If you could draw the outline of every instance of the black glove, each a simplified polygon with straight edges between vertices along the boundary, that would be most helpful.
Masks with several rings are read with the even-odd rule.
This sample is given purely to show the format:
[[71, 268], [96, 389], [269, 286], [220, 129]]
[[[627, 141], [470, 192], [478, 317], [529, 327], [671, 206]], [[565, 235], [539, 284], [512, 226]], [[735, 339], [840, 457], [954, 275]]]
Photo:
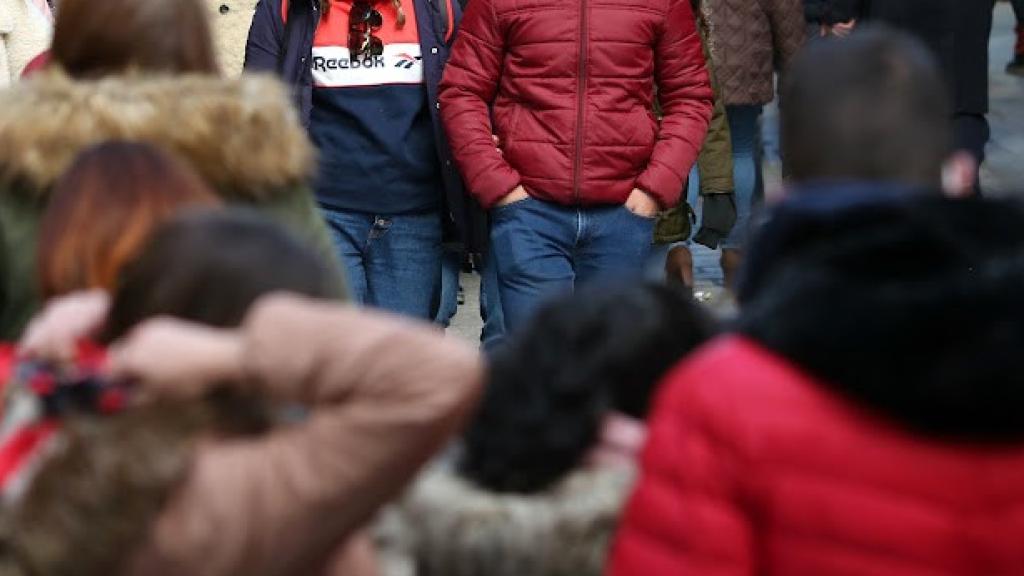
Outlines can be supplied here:
[[715, 194], [704, 196], [702, 210], [701, 226], [693, 240], [697, 243], [715, 250], [730, 233], [737, 220], [737, 214], [734, 194], [728, 194]]

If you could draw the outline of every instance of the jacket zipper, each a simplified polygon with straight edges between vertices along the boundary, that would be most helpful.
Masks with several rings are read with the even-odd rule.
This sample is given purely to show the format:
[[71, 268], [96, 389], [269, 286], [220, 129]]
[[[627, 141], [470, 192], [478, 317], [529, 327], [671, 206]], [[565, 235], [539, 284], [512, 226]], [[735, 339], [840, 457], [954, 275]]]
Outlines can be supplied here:
[[577, 104], [577, 117], [574, 168], [574, 185], [573, 198], [575, 203], [579, 205], [580, 199], [583, 157], [583, 140], [585, 113], [586, 75], [587, 55], [588, 25], [588, 5], [587, 0], [580, 0], [580, 32]]

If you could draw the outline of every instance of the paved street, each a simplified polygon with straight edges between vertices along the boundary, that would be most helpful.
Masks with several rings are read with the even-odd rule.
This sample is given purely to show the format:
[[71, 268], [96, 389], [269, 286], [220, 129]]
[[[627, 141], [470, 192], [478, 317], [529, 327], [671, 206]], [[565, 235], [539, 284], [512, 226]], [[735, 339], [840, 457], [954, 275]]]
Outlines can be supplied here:
[[1007, 75], [1004, 70], [1014, 45], [1014, 18], [1009, 4], [1000, 4], [997, 11], [990, 54], [991, 113], [989, 118], [992, 126], [993, 136], [988, 149], [989, 159], [983, 170], [983, 186], [987, 193], [994, 195], [1024, 195], [1024, 79]]
[[[982, 183], [986, 193], [995, 196], [1024, 195], [1024, 79], [1007, 75], [1004, 70], [1012, 52], [1014, 41], [1014, 18], [1009, 4], [1001, 3], [997, 8], [990, 53], [991, 112], [992, 140], [988, 149], [988, 160], [982, 171]], [[722, 287], [722, 279], [717, 252], [697, 246], [694, 254], [698, 297], [708, 300], [713, 309], [726, 314], [731, 307]], [[781, 172], [777, 148], [777, 111], [769, 108], [765, 115], [766, 164], [765, 169], [766, 195], [769, 201], [781, 194]], [[478, 298], [479, 277], [466, 275], [462, 280], [466, 295], [466, 304], [461, 307], [452, 328], [453, 332], [464, 338], [477, 340], [480, 329]]]

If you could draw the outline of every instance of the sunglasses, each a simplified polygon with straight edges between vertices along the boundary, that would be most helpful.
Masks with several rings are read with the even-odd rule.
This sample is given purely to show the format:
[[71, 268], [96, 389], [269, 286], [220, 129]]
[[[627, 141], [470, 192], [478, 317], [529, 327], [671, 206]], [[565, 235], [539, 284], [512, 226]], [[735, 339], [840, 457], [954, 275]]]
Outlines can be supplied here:
[[348, 41], [351, 60], [356, 60], [363, 56], [371, 57], [382, 55], [384, 46], [382, 40], [373, 33], [380, 29], [383, 23], [383, 18], [380, 12], [374, 8], [374, 4], [366, 0], [358, 0], [353, 3], [349, 17], [349, 36]]

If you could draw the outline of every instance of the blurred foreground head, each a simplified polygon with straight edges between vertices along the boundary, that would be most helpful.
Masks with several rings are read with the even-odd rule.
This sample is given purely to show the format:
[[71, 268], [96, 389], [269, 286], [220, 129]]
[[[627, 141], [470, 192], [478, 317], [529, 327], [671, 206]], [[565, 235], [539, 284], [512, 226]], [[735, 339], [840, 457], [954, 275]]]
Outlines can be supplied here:
[[534, 321], [497, 351], [492, 360], [488, 385], [479, 413], [466, 434], [462, 473], [486, 489], [502, 492], [535, 492], [546, 488], [583, 463], [584, 456], [597, 443], [603, 417], [613, 411], [641, 420], [645, 419], [658, 381], [676, 362], [713, 335], [714, 325], [687, 293], [670, 286], [644, 285], [618, 288], [592, 287], [550, 302], [536, 314]]
[[[191, 471], [197, 438], [210, 436], [225, 437], [250, 436], [264, 431], [271, 422], [265, 398], [245, 395], [225, 387], [198, 401], [152, 403], [109, 414], [71, 414], [60, 420], [61, 448], [43, 460], [17, 507], [0, 513], [0, 576], [56, 575], [97, 576], [121, 573], [130, 554], [142, 544], [152, 524]], [[248, 308], [260, 297], [271, 292], [288, 291], [315, 298], [329, 295], [333, 279], [316, 255], [271, 222], [249, 212], [215, 211], [186, 213], [157, 232], [139, 260], [129, 267], [114, 300], [106, 332], [115, 339], [151, 316], [171, 316], [213, 326], [232, 327], [240, 325]]]
[[790, 177], [797, 183], [888, 182], [938, 190], [941, 184], [943, 164], [951, 153], [951, 110], [939, 68], [928, 48], [911, 36], [885, 27], [872, 27], [859, 32], [844, 40], [812, 43], [795, 60], [788, 71], [781, 93], [782, 107], [781, 133], [783, 156]]
[[127, 267], [115, 292], [105, 331], [105, 340], [112, 341], [124, 336], [129, 330], [146, 319], [158, 316], [168, 316], [216, 327], [235, 327], [241, 324], [250, 306], [263, 295], [280, 291], [291, 292], [314, 298], [334, 298], [340, 293], [328, 265], [319, 256], [287, 231], [258, 214], [243, 210], [223, 210], [183, 214], [157, 232], [137, 261]]
[[217, 73], [218, 69], [205, 6], [200, 0], [62, 0], [56, 18], [51, 59], [74, 78], [92, 78], [131, 71], [174, 73]]
[[85, 150], [56, 184], [40, 227], [37, 268], [42, 294], [46, 299], [75, 291], [99, 288], [111, 291], [115, 286], [122, 267], [136, 257], [155, 229], [184, 209], [216, 207], [220, 200], [191, 167], [159, 149], [144, 143], [108, 142]]

